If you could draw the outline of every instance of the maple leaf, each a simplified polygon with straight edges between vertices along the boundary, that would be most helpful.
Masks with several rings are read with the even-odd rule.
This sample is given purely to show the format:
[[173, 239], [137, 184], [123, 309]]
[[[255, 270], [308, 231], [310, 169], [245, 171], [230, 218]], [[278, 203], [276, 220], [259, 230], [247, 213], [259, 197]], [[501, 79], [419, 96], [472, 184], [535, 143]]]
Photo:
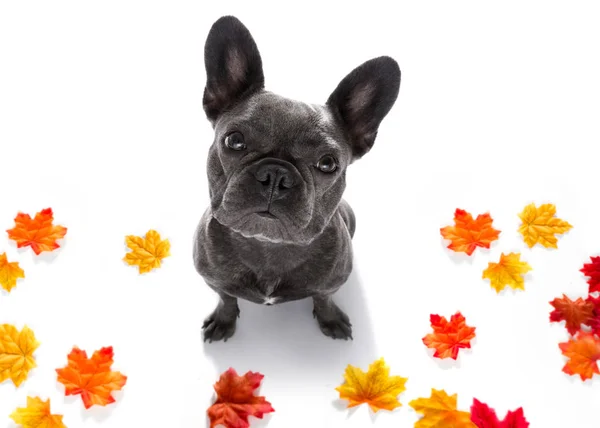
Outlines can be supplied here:
[[24, 272], [19, 266], [18, 262], [8, 262], [7, 258], [6, 253], [2, 253], [4, 254], [0, 254], [0, 286], [9, 292], [15, 287], [17, 283], [17, 279], [21, 278], [25, 278]]
[[50, 399], [44, 401], [37, 397], [27, 397], [27, 406], [24, 408], [18, 408], [9, 416], [13, 421], [25, 428], [66, 428], [62, 421], [63, 415], [52, 415], [50, 412]]
[[470, 414], [471, 413], [457, 410], [457, 394], [449, 395], [443, 390], [437, 390], [432, 388], [430, 398], [419, 398], [411, 401], [409, 404], [416, 412], [420, 413], [424, 416], [414, 424], [414, 428], [477, 428], [471, 421]]
[[502, 421], [499, 420], [494, 409], [476, 399], [474, 399], [471, 409], [471, 421], [479, 428], [529, 428], [529, 423], [525, 418], [522, 406], [514, 411], [509, 411]]
[[16, 387], [20, 386], [24, 382], [28, 375], [29, 371], [37, 366], [33, 354], [39, 345], [32, 330], [26, 326], [19, 332], [15, 326], [8, 324], [2, 324], [0, 327], [0, 383], [10, 378]]
[[589, 293], [600, 292], [600, 256], [596, 257], [591, 257], [591, 263], [586, 263], [580, 271], [586, 276], [588, 277]]
[[427, 347], [435, 349], [434, 357], [441, 358], [451, 358], [456, 360], [460, 348], [471, 348], [470, 342], [475, 336], [475, 327], [470, 327], [466, 325], [465, 317], [458, 311], [456, 314], [452, 315], [449, 322], [445, 317], [432, 314], [430, 316], [430, 320], [434, 333], [426, 335], [422, 340]]
[[247, 428], [250, 426], [248, 417], [251, 416], [262, 419], [264, 415], [275, 411], [269, 402], [262, 396], [258, 396], [254, 395], [255, 390], [259, 387], [261, 382], [264, 377], [262, 374], [248, 371], [244, 376], [239, 376], [233, 368], [229, 368], [214, 385], [214, 389], [217, 395], [216, 401], [208, 408], [207, 412], [210, 422], [210, 428], [222, 425], [228, 428]]
[[570, 335], [574, 335], [581, 329], [581, 325], [584, 324], [590, 326], [594, 318], [594, 311], [595, 307], [594, 302], [588, 299], [585, 300], [580, 297], [575, 300], [572, 300], [564, 294], [562, 298], [556, 298], [549, 303], [555, 308], [550, 314], [550, 322], [556, 322], [565, 321], [565, 325]]
[[348, 408], [354, 407], [364, 403], [368, 404], [374, 412], [381, 410], [393, 410], [401, 406], [398, 397], [405, 389], [405, 384], [408, 379], [398, 376], [390, 376], [390, 369], [382, 357], [369, 366], [367, 373], [363, 372], [361, 369], [351, 365], [347, 366], [344, 375], [345, 383], [335, 388], [339, 393], [341, 398], [349, 401]]
[[581, 331], [575, 338], [571, 338], [566, 342], [560, 343], [559, 347], [564, 355], [569, 358], [562, 370], [569, 375], [574, 375], [578, 374], [582, 380], [591, 379], [594, 374], [600, 374], [598, 366], [598, 361], [600, 358], [600, 338], [594, 334]]
[[522, 222], [518, 230], [523, 235], [525, 243], [531, 248], [538, 243], [547, 248], [557, 248], [557, 238], [553, 235], [565, 233], [571, 229], [572, 225], [565, 221], [555, 217], [556, 209], [555, 205], [551, 204], [543, 204], [536, 208], [535, 204], [531, 203], [525, 207], [519, 215]]
[[65, 237], [67, 230], [66, 227], [53, 225], [53, 212], [51, 208], [47, 208], [37, 213], [32, 220], [29, 214], [18, 213], [15, 219], [15, 228], [7, 230], [9, 239], [16, 241], [18, 249], [29, 245], [37, 256], [44, 251], [52, 251], [60, 247], [56, 241]]
[[167, 239], [161, 240], [159, 233], [154, 230], [150, 230], [146, 233], [145, 238], [131, 235], [126, 236], [126, 244], [132, 251], [126, 254], [123, 260], [131, 266], [138, 265], [140, 274], [149, 272], [153, 269], [161, 266], [162, 259], [166, 257], [170, 256], [170, 243]]
[[74, 347], [68, 357], [68, 363], [66, 367], [56, 370], [58, 377], [58, 382], [62, 383], [65, 387], [65, 396], [80, 394], [85, 408], [88, 409], [94, 405], [105, 406], [116, 401], [112, 395], [113, 391], [121, 390], [126, 383], [128, 377], [118, 372], [112, 371], [111, 368], [113, 361], [114, 352], [112, 347], [104, 347], [93, 353], [92, 358], [88, 358], [86, 352]]
[[600, 336], [600, 295], [597, 299], [589, 295], [587, 299], [588, 302], [592, 303], [593, 307], [594, 307], [593, 312], [593, 317], [588, 325], [590, 326], [592, 330], [596, 335]]
[[495, 289], [497, 294], [507, 286], [510, 286], [511, 288], [524, 290], [524, 279], [523, 275], [532, 270], [531, 266], [526, 262], [521, 262], [519, 253], [510, 253], [507, 255], [502, 253], [498, 263], [488, 263], [488, 268], [483, 271], [482, 279], [489, 279], [491, 287]]
[[474, 220], [471, 214], [461, 209], [456, 209], [454, 218], [455, 226], [447, 226], [440, 229], [441, 234], [443, 238], [452, 242], [446, 247], [456, 252], [464, 252], [468, 255], [471, 256], [477, 247], [490, 248], [491, 242], [497, 240], [500, 232], [492, 227], [493, 220], [489, 213], [481, 214]]

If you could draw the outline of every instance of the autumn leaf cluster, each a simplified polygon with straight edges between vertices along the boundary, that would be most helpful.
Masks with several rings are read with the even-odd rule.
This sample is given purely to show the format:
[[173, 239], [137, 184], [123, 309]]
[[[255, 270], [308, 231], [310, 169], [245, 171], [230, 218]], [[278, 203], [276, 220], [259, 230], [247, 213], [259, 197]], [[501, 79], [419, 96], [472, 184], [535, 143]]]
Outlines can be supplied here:
[[[112, 370], [113, 358], [113, 347], [104, 347], [97, 351], [89, 359], [85, 351], [74, 346], [67, 358], [67, 366], [56, 369], [57, 382], [65, 386], [65, 396], [80, 395], [85, 409], [97, 405], [104, 406], [115, 401], [112, 393], [122, 389], [128, 378], [119, 372]], [[31, 371], [38, 366], [34, 353], [41, 345], [32, 330], [26, 326], [19, 330], [14, 324], [0, 324], [0, 383], [9, 380], [18, 388], [24, 385]], [[30, 247], [36, 257], [45, 252], [50, 252], [60, 248], [59, 241], [65, 237], [68, 228], [54, 224], [54, 215], [52, 209], [48, 208], [39, 212], [32, 218], [29, 214], [18, 213], [14, 220], [15, 224], [13, 228], [7, 230], [8, 238], [16, 243], [17, 248]], [[25, 428], [66, 428], [62, 415], [52, 414], [49, 399], [28, 396], [26, 406], [18, 408], [9, 416], [14, 422]], [[0, 284], [8, 293], [17, 286], [17, 281], [25, 278], [25, 272], [20, 267], [18, 262], [9, 261], [5, 251], [0, 256]]]
[[550, 321], [556, 323], [563, 322], [569, 336], [568, 340], [559, 344], [559, 349], [568, 360], [563, 368], [563, 372], [569, 375], [579, 375], [582, 381], [590, 379], [596, 374], [600, 374], [598, 363], [600, 359], [600, 257], [591, 257], [591, 261], [584, 264], [581, 271], [587, 278], [587, 295], [584, 300], [581, 296], [573, 300], [564, 294], [549, 302], [553, 309], [550, 313]]
[[[568, 361], [562, 370], [569, 375], [579, 375], [583, 381], [599, 373], [600, 345], [600, 257], [592, 257], [590, 263], [585, 263], [581, 271], [587, 277], [588, 295], [573, 299], [564, 294], [550, 302], [553, 308], [549, 318], [552, 323], [564, 322], [569, 338], [558, 346]], [[66, 366], [56, 369], [56, 381], [64, 386], [65, 396], [80, 395], [85, 410], [95, 405], [106, 406], [115, 402], [114, 392], [122, 389], [127, 384], [127, 376], [113, 370], [114, 352], [112, 347], [101, 347], [90, 356], [75, 345], [68, 354]], [[501, 417], [488, 405], [474, 398], [469, 409], [459, 409], [457, 395], [433, 388], [429, 397], [414, 398], [407, 404], [420, 416], [414, 426], [418, 428], [444, 427], [513, 428], [527, 428], [529, 424], [521, 407]], [[264, 378], [261, 373], [250, 371], [241, 376], [231, 367], [214, 383], [215, 399], [206, 412], [211, 427], [249, 428], [252, 416], [259, 419], [275, 411], [271, 403], [257, 392]], [[408, 378], [392, 374], [382, 357], [371, 364], [366, 372], [349, 364], [343, 374], [343, 383], [336, 388], [339, 398], [348, 402], [348, 408], [365, 404], [374, 412], [395, 410], [401, 407], [400, 397], [406, 390]], [[24, 385], [31, 371], [37, 367], [35, 352], [41, 345], [30, 328], [24, 326], [20, 330], [12, 324], [2, 324], [0, 328], [0, 382], [11, 380], [16, 387]], [[429, 321], [432, 331], [422, 337], [423, 344], [432, 350], [432, 358], [457, 360], [461, 350], [470, 349], [476, 334], [476, 327], [470, 325], [460, 310], [449, 316], [430, 314]], [[442, 238], [450, 241], [446, 248], [472, 256], [479, 248], [488, 249], [500, 239], [501, 231], [494, 228], [492, 216], [488, 212], [474, 217], [465, 210], [456, 209], [453, 226], [440, 228]], [[40, 210], [32, 219], [28, 214], [19, 213], [14, 220], [14, 227], [7, 230], [8, 236], [19, 248], [30, 247], [35, 256], [58, 249], [67, 232], [67, 228], [55, 224], [52, 209]], [[518, 216], [522, 222], [518, 229], [528, 249], [537, 245], [553, 249], [558, 249], [558, 236], [573, 228], [569, 223], [556, 217], [556, 207], [551, 204], [529, 204]], [[139, 274], [145, 274], [161, 267], [165, 258], [170, 256], [170, 243], [151, 228], [144, 236], [129, 235], [124, 238], [128, 250], [122, 260], [127, 265], [136, 267]], [[521, 258], [521, 253], [503, 252], [497, 262], [490, 262], [481, 275], [498, 294], [507, 287], [517, 290], [525, 291], [525, 276], [533, 268]], [[52, 414], [49, 400], [28, 396], [26, 406], [17, 409], [9, 416], [14, 422], [26, 428], [64, 428], [63, 415]], [[25, 273], [17, 261], [10, 260], [6, 252], [0, 252], [0, 286], [9, 293], [25, 278]]]

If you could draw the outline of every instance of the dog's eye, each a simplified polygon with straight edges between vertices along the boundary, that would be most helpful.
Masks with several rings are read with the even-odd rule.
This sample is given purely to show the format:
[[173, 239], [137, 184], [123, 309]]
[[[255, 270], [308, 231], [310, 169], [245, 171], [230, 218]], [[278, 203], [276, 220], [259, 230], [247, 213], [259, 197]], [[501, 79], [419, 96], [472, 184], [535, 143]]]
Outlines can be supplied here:
[[225, 143], [228, 148], [238, 151], [245, 150], [247, 146], [245, 142], [244, 137], [241, 133], [236, 131], [228, 135], [225, 140]]
[[328, 173], [334, 172], [337, 168], [337, 164], [335, 159], [334, 157], [330, 155], [325, 155], [327, 156], [324, 156], [318, 161], [317, 166], [318, 169], [323, 172]]

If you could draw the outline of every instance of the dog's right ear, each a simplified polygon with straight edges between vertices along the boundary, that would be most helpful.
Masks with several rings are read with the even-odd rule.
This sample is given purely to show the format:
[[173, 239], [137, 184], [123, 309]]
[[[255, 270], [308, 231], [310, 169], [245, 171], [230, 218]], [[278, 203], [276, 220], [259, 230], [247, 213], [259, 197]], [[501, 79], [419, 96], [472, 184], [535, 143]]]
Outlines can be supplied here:
[[217, 20], [210, 29], [206, 42], [204, 56], [207, 80], [203, 98], [203, 107], [210, 122], [214, 124], [216, 120], [224, 111], [251, 94], [264, 88], [264, 78], [261, 57], [255, 42], [247, 28], [236, 18], [232, 16], [224, 16]]

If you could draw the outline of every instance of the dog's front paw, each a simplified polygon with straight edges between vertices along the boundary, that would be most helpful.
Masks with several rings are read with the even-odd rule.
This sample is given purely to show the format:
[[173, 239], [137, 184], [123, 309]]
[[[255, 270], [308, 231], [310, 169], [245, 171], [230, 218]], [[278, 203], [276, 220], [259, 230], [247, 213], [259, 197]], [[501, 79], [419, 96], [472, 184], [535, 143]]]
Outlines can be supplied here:
[[225, 318], [219, 317], [219, 312], [216, 311], [208, 317], [202, 325], [204, 341], [209, 341], [210, 342], [222, 340], [226, 342], [235, 333], [236, 327], [236, 318]]
[[349, 317], [338, 307], [334, 305], [330, 310], [324, 311], [320, 311], [315, 308], [313, 314], [316, 319], [323, 334], [334, 339], [345, 339], [343, 340], [353, 339], [352, 334], [352, 325], [349, 320]]

